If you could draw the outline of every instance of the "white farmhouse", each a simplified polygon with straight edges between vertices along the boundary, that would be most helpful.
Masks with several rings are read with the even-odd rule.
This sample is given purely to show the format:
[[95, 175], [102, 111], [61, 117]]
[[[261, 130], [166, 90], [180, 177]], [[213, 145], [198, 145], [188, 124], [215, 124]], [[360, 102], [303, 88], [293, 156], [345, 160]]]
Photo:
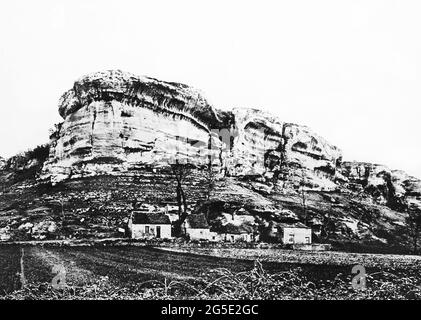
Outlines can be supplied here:
[[186, 219], [183, 226], [184, 231], [187, 237], [191, 240], [204, 240], [215, 241], [217, 237], [216, 233], [210, 231], [210, 228], [207, 220], [204, 214], [190, 214]]
[[221, 240], [227, 242], [250, 242], [259, 241], [255, 234], [254, 230], [252, 226], [246, 224], [238, 225], [230, 224], [222, 226], [218, 232]]
[[308, 227], [302, 223], [297, 222], [295, 223], [280, 223], [277, 225], [278, 233], [283, 244], [312, 244], [312, 229]]
[[134, 211], [130, 218], [128, 227], [131, 235], [131, 238], [136, 239], [153, 239], [151, 238], [170, 239], [171, 237], [171, 223], [169, 217], [166, 215], [161, 213], [145, 212], [140, 212]]

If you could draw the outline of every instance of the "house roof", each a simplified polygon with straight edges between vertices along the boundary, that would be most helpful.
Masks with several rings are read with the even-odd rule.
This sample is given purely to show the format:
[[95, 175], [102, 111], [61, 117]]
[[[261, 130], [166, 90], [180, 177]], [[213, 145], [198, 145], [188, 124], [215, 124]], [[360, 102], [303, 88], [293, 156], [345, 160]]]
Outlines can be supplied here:
[[208, 229], [209, 227], [208, 221], [207, 220], [204, 214], [191, 214], [193, 215], [189, 215], [186, 219], [187, 224], [188, 223], [189, 228], [194, 229]]
[[133, 224], [171, 224], [169, 217], [166, 215], [161, 213], [145, 212], [140, 212], [134, 211], [133, 214]]
[[236, 225], [232, 224], [227, 224], [223, 226], [218, 231], [219, 233], [236, 234], [249, 234], [254, 232], [254, 231], [253, 227], [247, 224]]
[[281, 228], [293, 228], [306, 229], [310, 229], [310, 227], [309, 227], [304, 224], [300, 222], [296, 222], [294, 223], [278, 223], [277, 226]]

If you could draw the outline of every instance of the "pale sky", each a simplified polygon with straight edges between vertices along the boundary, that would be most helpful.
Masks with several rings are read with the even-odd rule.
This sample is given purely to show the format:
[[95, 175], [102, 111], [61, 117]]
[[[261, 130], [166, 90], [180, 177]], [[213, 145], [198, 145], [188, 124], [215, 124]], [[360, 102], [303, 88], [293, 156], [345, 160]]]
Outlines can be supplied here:
[[53, 0], [23, 1], [0, 1], [0, 156], [7, 157], [48, 140], [48, 129], [61, 120], [57, 113], [58, 98], [80, 77], [91, 72], [110, 69], [119, 69], [164, 80], [186, 83], [202, 90], [210, 102], [219, 108], [245, 107], [262, 108], [278, 116], [284, 121], [307, 125], [343, 150], [344, 159], [381, 163], [421, 177], [421, 1], [352, 0], [264, 1], [159, 1]]

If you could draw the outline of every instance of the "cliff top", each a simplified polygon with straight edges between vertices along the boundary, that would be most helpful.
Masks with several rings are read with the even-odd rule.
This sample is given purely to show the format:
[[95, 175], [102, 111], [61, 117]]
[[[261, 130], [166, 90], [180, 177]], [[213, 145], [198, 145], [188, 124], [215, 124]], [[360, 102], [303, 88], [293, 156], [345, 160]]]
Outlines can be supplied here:
[[64, 119], [84, 106], [94, 101], [119, 101], [150, 108], [164, 112], [178, 113], [187, 117], [192, 115], [208, 127], [216, 128], [226, 126], [230, 121], [230, 113], [214, 109], [203, 96], [200, 91], [187, 85], [178, 83], [161, 81], [156, 79], [144, 76], [139, 76], [119, 70], [107, 70], [86, 75], [75, 82], [73, 88], [63, 94], [59, 102], [59, 113]]

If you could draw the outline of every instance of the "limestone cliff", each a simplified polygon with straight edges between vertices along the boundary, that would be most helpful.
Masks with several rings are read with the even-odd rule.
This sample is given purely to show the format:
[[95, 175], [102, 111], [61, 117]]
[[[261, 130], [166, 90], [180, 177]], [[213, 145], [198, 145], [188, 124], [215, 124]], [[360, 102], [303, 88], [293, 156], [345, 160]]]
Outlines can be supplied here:
[[[64, 94], [60, 101], [59, 112], [64, 119], [51, 138], [51, 153], [43, 174], [54, 182], [74, 177], [127, 172], [134, 169], [149, 167], [159, 167], [167, 165], [176, 157], [180, 160], [187, 159], [197, 165], [206, 164], [207, 156], [197, 157], [196, 154], [202, 150], [206, 150], [213, 137], [209, 128], [230, 124], [229, 114], [217, 114], [199, 92], [184, 85], [168, 83], [145, 77], [139, 77], [119, 71], [110, 71], [89, 75], [76, 82], [73, 88]], [[219, 140], [214, 140], [214, 144], [219, 146]], [[212, 157], [219, 160], [219, 154]]]
[[185, 85], [160, 81], [150, 78], [137, 76], [119, 71], [108, 71], [89, 75], [75, 82], [73, 88], [64, 94], [60, 101], [59, 111], [64, 120], [51, 137], [50, 157], [44, 168], [42, 178], [56, 182], [71, 178], [84, 177], [105, 174], [124, 174], [146, 168], [162, 168], [175, 161], [187, 161], [198, 167], [212, 162], [213, 167], [230, 176], [261, 175], [269, 179], [287, 178], [296, 182], [305, 174], [309, 185], [320, 188], [333, 188], [337, 164], [341, 157], [341, 151], [306, 127], [283, 122], [269, 114], [254, 109], [236, 109], [230, 112], [218, 110], [211, 106], [199, 92]]
[[399, 170], [392, 170], [385, 166], [376, 164], [357, 162], [344, 162], [341, 168], [342, 174], [348, 178], [348, 182], [346, 185], [349, 189], [358, 190], [371, 196], [376, 203], [389, 206], [390, 208], [398, 210], [404, 210], [407, 201], [421, 208], [421, 180], [411, 176], [404, 172]]

